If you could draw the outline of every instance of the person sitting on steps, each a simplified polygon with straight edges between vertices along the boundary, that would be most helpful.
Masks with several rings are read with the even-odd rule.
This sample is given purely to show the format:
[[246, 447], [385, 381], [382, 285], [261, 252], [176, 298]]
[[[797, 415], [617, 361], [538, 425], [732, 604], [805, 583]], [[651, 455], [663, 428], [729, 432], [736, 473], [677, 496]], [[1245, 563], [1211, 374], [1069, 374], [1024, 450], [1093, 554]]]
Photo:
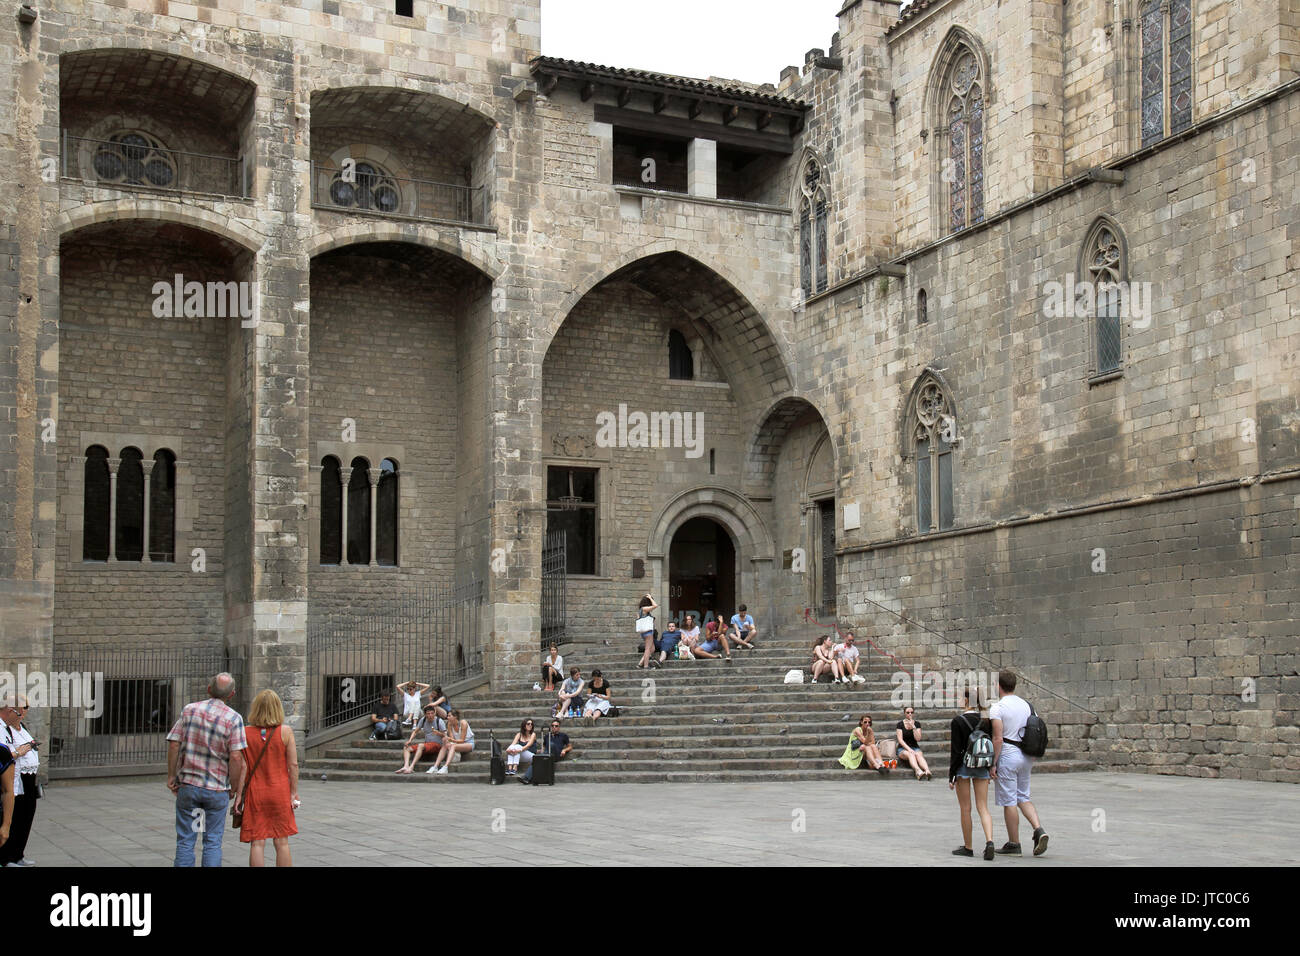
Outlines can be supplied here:
[[534, 727], [534, 722], [530, 719], [526, 719], [522, 722], [519, 730], [505, 750], [506, 766], [506, 772], [507, 776], [516, 775], [521, 762], [527, 766], [531, 765], [533, 754], [532, 749], [537, 737]]
[[585, 703], [584, 716], [590, 723], [594, 723], [599, 717], [608, 715], [612, 693], [610, 686], [599, 669], [592, 671], [592, 678], [588, 687], [589, 695]]
[[747, 613], [747, 608], [745, 604], [740, 604], [736, 613], [730, 620], [731, 631], [737, 644], [751, 651], [755, 650], [753, 641], [757, 634], [757, 629], [752, 616]]
[[560, 656], [560, 650], [552, 640], [550, 651], [542, 660], [542, 678], [546, 683], [542, 685], [542, 690], [550, 693], [554, 691], [556, 682], [564, 679], [564, 658]]
[[727, 661], [731, 661], [730, 647], [725, 626], [719, 617], [705, 623], [705, 639], [693, 650], [694, 656], [715, 659], [721, 655], [717, 652], [721, 649]]
[[676, 649], [681, 637], [681, 633], [677, 628], [676, 621], [669, 621], [660, 639], [656, 642], [660, 653], [659, 662], [664, 663], [670, 654], [675, 656]]
[[914, 718], [914, 708], [909, 706], [904, 709], [903, 718], [896, 724], [896, 738], [898, 749], [898, 759], [907, 761], [912, 768], [918, 781], [931, 779], [931, 773], [920, 747], [919, 741], [922, 733]]
[[558, 692], [557, 703], [552, 711], [552, 716], [558, 716], [577, 717], [581, 715], [584, 701], [582, 694], [586, 682], [582, 679], [580, 669], [574, 665], [570, 670], [570, 676], [562, 683]]
[[865, 683], [865, 679], [857, 674], [861, 654], [855, 644], [855, 635], [848, 631], [843, 642], [835, 645], [832, 651], [838, 663], [841, 676], [841, 683]]
[[[437, 708], [431, 703], [425, 705], [424, 716], [413, 728], [404, 750], [403, 766], [397, 770], [395, 774], [411, 774], [421, 757], [428, 753], [434, 755], [435, 762], [443, 744], [445, 724], [437, 715]], [[423, 739], [417, 743], [417, 736]]]
[[833, 682], [840, 682], [840, 666], [839, 661], [834, 654], [829, 634], [822, 634], [813, 645], [813, 660], [811, 670], [811, 683], [817, 683], [821, 675], [828, 673], [832, 674]]

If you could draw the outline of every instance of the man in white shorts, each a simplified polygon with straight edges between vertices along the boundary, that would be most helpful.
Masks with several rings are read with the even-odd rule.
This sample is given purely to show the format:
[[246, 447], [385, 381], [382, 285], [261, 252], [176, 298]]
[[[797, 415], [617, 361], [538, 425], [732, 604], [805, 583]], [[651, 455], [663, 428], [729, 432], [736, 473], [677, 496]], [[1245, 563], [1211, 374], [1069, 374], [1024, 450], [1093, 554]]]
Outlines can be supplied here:
[[1047, 850], [1048, 836], [1042, 827], [1034, 805], [1030, 801], [1030, 778], [1034, 759], [1024, 754], [1019, 746], [1031, 711], [1029, 703], [1013, 693], [1017, 683], [1016, 675], [1007, 669], [999, 673], [999, 700], [990, 707], [990, 715], [993, 731], [994, 756], [991, 774], [996, 786], [995, 804], [1004, 808], [1004, 818], [1009, 840], [997, 853], [1003, 855], [1020, 855], [1019, 830], [1019, 815], [1021, 811], [1033, 828], [1034, 855], [1041, 855]]
[[841, 662], [842, 683], [864, 683], [865, 679], [857, 674], [860, 661], [860, 653], [855, 643], [855, 637], [853, 633], [849, 632], [842, 643], [835, 644], [832, 650], [833, 656]]

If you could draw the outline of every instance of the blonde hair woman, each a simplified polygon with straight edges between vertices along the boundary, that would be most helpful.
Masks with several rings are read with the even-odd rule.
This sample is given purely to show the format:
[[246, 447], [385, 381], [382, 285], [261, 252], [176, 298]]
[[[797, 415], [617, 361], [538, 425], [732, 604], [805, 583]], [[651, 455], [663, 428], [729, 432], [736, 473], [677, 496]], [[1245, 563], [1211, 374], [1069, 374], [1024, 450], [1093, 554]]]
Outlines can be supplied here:
[[298, 765], [294, 734], [285, 724], [285, 714], [281, 699], [273, 690], [267, 689], [257, 694], [246, 722], [247, 749], [245, 753], [247, 770], [242, 791], [237, 798], [236, 809], [243, 813], [240, 835], [241, 842], [250, 843], [250, 867], [264, 867], [265, 841], [270, 838], [273, 842], [278, 867], [292, 866], [288, 837], [298, 833], [294, 813], [300, 803], [298, 796]]

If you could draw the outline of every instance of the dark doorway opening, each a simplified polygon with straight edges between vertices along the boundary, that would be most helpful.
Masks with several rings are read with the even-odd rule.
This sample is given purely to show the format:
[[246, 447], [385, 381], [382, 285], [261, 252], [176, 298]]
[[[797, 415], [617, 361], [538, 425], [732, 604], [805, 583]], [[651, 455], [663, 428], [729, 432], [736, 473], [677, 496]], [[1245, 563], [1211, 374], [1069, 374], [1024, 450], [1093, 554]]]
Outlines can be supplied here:
[[668, 609], [670, 618], [681, 621], [687, 613], [701, 614], [711, 610], [714, 616], [728, 619], [735, 611], [735, 582], [736, 560], [735, 547], [730, 535], [722, 525], [710, 518], [698, 517], [685, 522], [674, 534], [669, 553]]

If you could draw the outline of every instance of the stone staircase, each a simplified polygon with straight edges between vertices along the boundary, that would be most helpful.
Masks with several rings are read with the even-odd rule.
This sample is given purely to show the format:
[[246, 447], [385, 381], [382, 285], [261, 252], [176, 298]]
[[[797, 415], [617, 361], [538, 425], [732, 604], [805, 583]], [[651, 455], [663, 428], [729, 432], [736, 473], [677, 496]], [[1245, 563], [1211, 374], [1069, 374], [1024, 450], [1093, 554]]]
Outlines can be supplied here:
[[[734, 660], [667, 661], [659, 670], [638, 670], [632, 649], [566, 647], [565, 664], [578, 664], [587, 678], [595, 666], [609, 681], [620, 717], [599, 719], [591, 727], [582, 719], [562, 721], [575, 746], [572, 755], [557, 766], [557, 783], [595, 782], [824, 781], [853, 778], [883, 782], [913, 781], [911, 771], [902, 766], [887, 777], [863, 769], [851, 774], [836, 762], [860, 716], [871, 714], [879, 737], [892, 736], [900, 711], [890, 700], [895, 663], [874, 653], [860, 668], [866, 684], [784, 685], [784, 674], [793, 667], [806, 671], [812, 640], [770, 641], [753, 652], [733, 651]], [[401, 743], [360, 739], [324, 749], [303, 764], [303, 774], [347, 781], [487, 783], [490, 731], [505, 747], [523, 719], [531, 717], [540, 730], [548, 726], [553, 696], [527, 685], [455, 700], [475, 732], [477, 749], [469, 759], [454, 765], [447, 775], [394, 774], [401, 763]], [[946, 780], [951, 709], [916, 707], [922, 742], [937, 787]], [[1036, 763], [1035, 773], [1096, 770], [1085, 755], [1061, 748], [1059, 734], [1053, 733], [1053, 748]]]

